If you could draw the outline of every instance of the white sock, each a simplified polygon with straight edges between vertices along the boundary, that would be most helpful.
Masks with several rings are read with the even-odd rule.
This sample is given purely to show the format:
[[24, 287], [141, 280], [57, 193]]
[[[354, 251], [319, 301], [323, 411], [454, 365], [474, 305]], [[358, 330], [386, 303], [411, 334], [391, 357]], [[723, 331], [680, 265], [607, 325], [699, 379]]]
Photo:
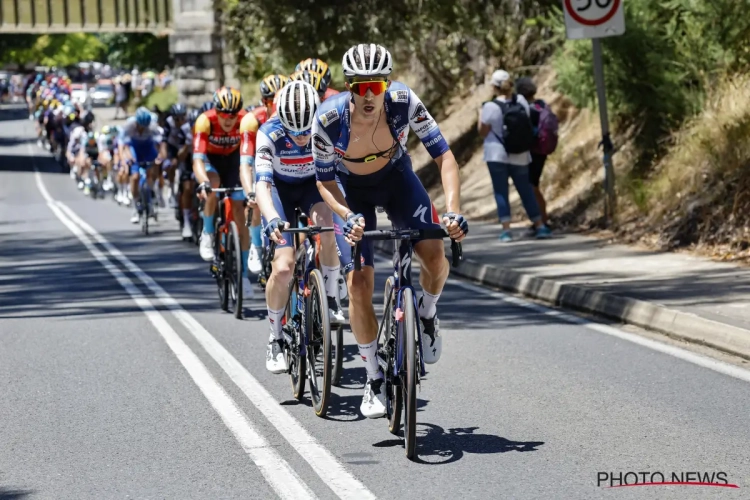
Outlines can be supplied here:
[[183, 213], [184, 223], [187, 225], [191, 224], [190, 223], [191, 214], [191, 210], [189, 209], [183, 209]]
[[424, 291], [418, 302], [419, 309], [418, 313], [421, 318], [429, 319], [434, 317], [436, 313], [436, 304], [441, 294], [434, 295]]
[[268, 308], [268, 318], [271, 326], [271, 330], [273, 337], [277, 340], [282, 338], [282, 329], [281, 320], [284, 315], [285, 310], [283, 309], [276, 311]]
[[326, 293], [327, 296], [337, 298], [339, 294], [338, 291], [338, 282], [339, 276], [340, 266], [331, 267], [323, 265], [321, 265], [325, 283]]
[[377, 339], [368, 344], [358, 344], [360, 354], [365, 364], [368, 380], [374, 380], [383, 378], [378, 362], [377, 355]]

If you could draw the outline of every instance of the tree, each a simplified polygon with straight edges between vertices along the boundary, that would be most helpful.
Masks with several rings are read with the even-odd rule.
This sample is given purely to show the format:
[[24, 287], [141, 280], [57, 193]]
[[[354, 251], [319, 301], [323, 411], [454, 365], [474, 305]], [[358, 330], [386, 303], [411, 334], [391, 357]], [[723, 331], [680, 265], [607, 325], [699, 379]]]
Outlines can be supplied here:
[[103, 57], [110, 66], [128, 68], [136, 66], [142, 69], [151, 68], [160, 71], [166, 66], [173, 66], [173, 58], [169, 50], [168, 37], [164, 36], [159, 37], [149, 33], [109, 33], [99, 35], [99, 39], [106, 48], [106, 52]]

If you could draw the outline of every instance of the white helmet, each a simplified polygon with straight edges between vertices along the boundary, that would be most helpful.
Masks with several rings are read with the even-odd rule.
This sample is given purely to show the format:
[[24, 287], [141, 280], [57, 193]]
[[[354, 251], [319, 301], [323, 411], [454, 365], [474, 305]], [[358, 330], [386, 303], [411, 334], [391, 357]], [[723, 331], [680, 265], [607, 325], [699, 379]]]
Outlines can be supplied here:
[[[381, 46], [374, 44], [359, 44], [349, 49], [344, 55], [342, 65], [346, 77], [365, 76], [386, 76], [390, 75], [393, 69], [393, 62], [390, 52]], [[366, 58], [365, 51], [367, 49], [369, 54]]]
[[306, 82], [300, 80], [289, 82], [279, 91], [278, 96], [277, 112], [282, 125], [288, 130], [294, 132], [304, 132], [311, 129], [316, 111], [320, 104], [320, 99], [317, 92], [313, 86]]

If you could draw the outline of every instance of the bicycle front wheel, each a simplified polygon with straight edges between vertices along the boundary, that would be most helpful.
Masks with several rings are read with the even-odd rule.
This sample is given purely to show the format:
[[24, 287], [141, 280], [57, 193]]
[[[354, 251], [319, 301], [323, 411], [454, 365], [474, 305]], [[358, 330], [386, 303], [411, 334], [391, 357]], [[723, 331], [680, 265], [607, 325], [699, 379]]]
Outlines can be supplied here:
[[413, 292], [412, 288], [406, 288], [403, 292], [402, 308], [404, 312], [402, 330], [402, 336], [404, 343], [404, 358], [402, 368], [402, 386], [404, 406], [404, 444], [407, 458], [411, 459], [415, 456], [416, 442], [416, 420], [417, 400], [416, 396], [417, 378], [417, 327], [416, 323], [417, 319], [414, 305]]
[[229, 298], [230, 290], [229, 281], [227, 277], [227, 264], [225, 248], [222, 243], [223, 237], [223, 233], [221, 230], [222, 223], [217, 216], [215, 220], [214, 241], [214, 251], [216, 271], [216, 277], [221, 309], [228, 312], [229, 306]]
[[401, 427], [402, 401], [402, 390], [400, 379], [395, 379], [392, 375], [393, 365], [395, 362], [395, 355], [392, 350], [395, 345], [389, 347], [389, 342], [393, 335], [394, 329], [393, 327], [394, 321], [393, 313], [395, 296], [392, 291], [396, 280], [390, 275], [385, 284], [383, 303], [384, 331], [383, 344], [388, 355], [388, 373], [385, 373], [386, 387], [387, 410], [389, 419], [389, 432], [394, 435], [398, 435]]
[[310, 293], [307, 298], [305, 323], [307, 342], [307, 355], [310, 392], [316, 416], [325, 417], [330, 396], [333, 356], [328, 309], [328, 302], [322, 274], [318, 269], [313, 269], [309, 276], [309, 285]]
[[238, 228], [235, 222], [231, 221], [229, 227], [226, 249], [225, 262], [226, 260], [226, 275], [229, 285], [232, 309], [234, 313], [235, 318], [242, 319], [242, 314], [243, 310], [242, 305], [243, 296], [242, 263]]
[[140, 191], [140, 195], [141, 211], [141, 228], [144, 235], [148, 235], [149, 233], [148, 221], [149, 217], [149, 202], [148, 189], [147, 185], [142, 185]]
[[304, 327], [302, 323], [303, 319], [299, 317], [297, 301], [303, 299], [297, 292], [297, 282], [294, 278], [289, 285], [289, 298], [286, 309], [284, 326], [291, 337], [291, 343], [287, 343], [285, 350], [290, 379], [293, 392], [293, 396], [297, 401], [301, 400], [304, 393], [306, 374], [306, 360], [305, 356], [301, 355], [302, 343], [302, 338], [301, 329]]

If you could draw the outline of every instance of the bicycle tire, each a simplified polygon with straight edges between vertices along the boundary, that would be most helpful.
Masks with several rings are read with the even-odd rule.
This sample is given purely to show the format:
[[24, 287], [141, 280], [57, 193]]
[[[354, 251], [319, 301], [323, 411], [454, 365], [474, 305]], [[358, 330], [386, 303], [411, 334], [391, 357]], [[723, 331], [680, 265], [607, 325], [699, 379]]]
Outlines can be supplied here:
[[149, 208], [147, 192], [148, 187], [145, 185], [140, 188], [139, 196], [141, 204], [142, 213], [141, 214], [141, 227], [143, 235], [148, 235], [149, 233], [148, 228]]
[[[391, 369], [388, 373], [384, 374], [386, 382], [386, 393], [389, 427], [389, 432], [394, 435], [398, 435], [401, 429], [402, 401], [402, 388], [398, 379], [394, 380], [392, 373], [392, 365], [395, 361], [395, 356], [390, 356], [392, 358], [388, 364]], [[393, 313], [393, 306], [391, 292], [395, 284], [395, 277], [389, 276], [385, 284], [383, 301], [384, 329], [385, 332], [383, 344], [387, 344], [392, 335]]]
[[333, 386], [339, 386], [343, 372], [343, 326], [338, 326], [335, 333], [332, 331], [332, 343], [333, 361], [334, 359], [332, 370], [331, 382]]
[[227, 276], [230, 277], [230, 285], [232, 301], [232, 308], [235, 318], [242, 319], [243, 305], [243, 295], [242, 264], [238, 227], [234, 221], [230, 221], [226, 252]]
[[297, 311], [293, 301], [300, 299], [297, 295], [297, 281], [295, 277], [290, 283], [289, 288], [290, 293], [285, 315], [285, 328], [288, 324], [288, 329], [292, 338], [292, 345], [286, 345], [285, 349], [293, 396], [297, 401], [301, 400], [304, 393], [306, 372], [306, 360], [305, 356], [300, 356], [300, 343], [301, 337], [299, 329], [295, 328], [293, 318]]
[[220, 217], [214, 218], [214, 248], [215, 264], [218, 269], [216, 276], [218, 290], [221, 310], [228, 311], [229, 303], [229, 283], [225, 276], [226, 270], [226, 258], [225, 254], [222, 250], [222, 237], [221, 228], [222, 222]]
[[[309, 388], [315, 414], [320, 417], [325, 417], [330, 399], [332, 376], [333, 355], [331, 333], [328, 311], [328, 302], [322, 274], [319, 269], [313, 269], [309, 275], [308, 285], [310, 293], [306, 298], [306, 313], [305, 324], [308, 342], [306, 351], [308, 364]], [[317, 372], [320, 366], [322, 376], [319, 384]], [[319, 357], [322, 362], [318, 363]]]
[[416, 396], [417, 378], [417, 340], [416, 336], [417, 328], [416, 321], [417, 321], [412, 288], [405, 288], [402, 296], [403, 318], [403, 337], [405, 345], [404, 356], [404, 364], [405, 372], [402, 377], [402, 386], [404, 406], [404, 445], [407, 458], [411, 459], [415, 456], [416, 444], [416, 420], [417, 400]]

